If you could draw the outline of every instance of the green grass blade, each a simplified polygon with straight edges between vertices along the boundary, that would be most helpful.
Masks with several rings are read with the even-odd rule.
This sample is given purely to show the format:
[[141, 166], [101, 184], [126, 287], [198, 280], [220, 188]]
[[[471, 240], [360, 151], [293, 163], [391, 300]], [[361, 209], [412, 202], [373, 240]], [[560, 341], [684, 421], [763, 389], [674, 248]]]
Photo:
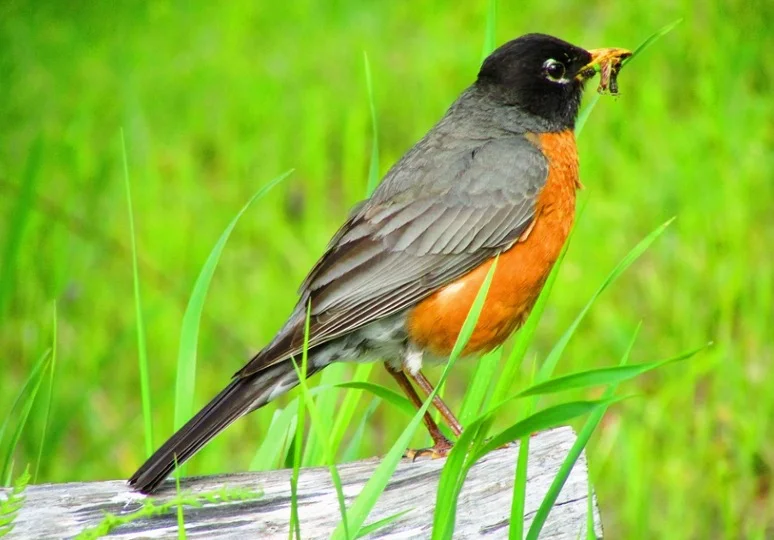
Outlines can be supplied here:
[[[528, 435], [520, 440], [517, 462], [514, 478], [512, 502], [510, 515], [509, 538], [516, 540], [522, 540], [524, 527], [524, 514], [526, 494], [528, 463], [530, 443], [530, 437]], [[533, 361], [530, 379], [530, 384], [534, 381], [536, 370], [536, 363]], [[531, 414], [533, 411], [531, 407], [528, 412]]]
[[290, 507], [291, 513], [289, 523], [289, 540], [293, 540], [295, 532], [295, 538], [301, 540], [300, 522], [298, 510], [298, 482], [302, 458], [303, 437], [306, 411], [305, 404], [303, 398], [299, 403], [299, 409], [297, 417], [295, 437], [293, 445], [293, 465], [291, 477], [291, 503]]
[[469, 449], [478, 436], [481, 422], [474, 422], [466, 427], [448, 455], [439, 479], [433, 523], [433, 537], [445, 538], [446, 530], [449, 522], [454, 523], [454, 517], [447, 514], [456, 513], [456, 501], [467, 473], [466, 460]]
[[342, 388], [347, 388], [363, 390], [367, 391], [387, 402], [394, 406], [401, 411], [411, 416], [415, 415], [416, 410], [412, 403], [405, 397], [390, 389], [383, 386], [372, 383], [364, 382], [349, 382], [336, 385]]
[[464, 427], [467, 423], [479, 413], [485, 401], [486, 395], [493, 381], [497, 380], [497, 369], [499, 365], [499, 360], [503, 356], [502, 349], [488, 353], [479, 359], [470, 383], [467, 388], [461, 405], [458, 418]]
[[291, 170], [275, 178], [256, 192], [231, 221], [214, 246], [197, 279], [192, 292], [183, 318], [179, 346], [175, 395], [174, 429], [178, 429], [192, 416], [196, 371], [196, 355], [200, 322], [207, 291], [224, 247], [237, 222], [250, 206], [254, 202], [262, 197], [275, 186], [290, 175]]
[[341, 392], [336, 386], [345, 376], [348, 367], [342, 363], [335, 363], [324, 370], [319, 377], [320, 383], [329, 390], [318, 395], [310, 400], [317, 413], [317, 418], [312, 420], [311, 429], [307, 434], [302, 463], [302, 467], [328, 465], [328, 453], [332, 431], [331, 421], [333, 420]]
[[[538, 380], [546, 380], [551, 374], [562, 351], [575, 329], [598, 295], [618, 277], [659, 235], [670, 222], [667, 222], [644, 239], [635, 247], [613, 271], [573, 324], [564, 335], [552, 352], [538, 374]], [[514, 433], [506, 430], [493, 439], [500, 444], [492, 446], [492, 440], [474, 452], [475, 458], [472, 462], [483, 456], [488, 451], [514, 439]], [[583, 382], [588, 383], [593, 381], [597, 382], [594, 376], [584, 374], [579, 377], [569, 379], [565, 378], [558, 386], [554, 384], [554, 388], [560, 387], [564, 384], [579, 384]], [[476, 426], [490, 422], [493, 415], [501, 406], [499, 405], [475, 422]], [[457, 478], [455, 482], [450, 480], [445, 486], [454, 494], [454, 485], [462, 485]], [[631, 373], [617, 373], [616, 375], [636, 376]], [[610, 376], [610, 371], [602, 371], [603, 375]], [[439, 482], [439, 494], [442, 488]], [[657, 366], [650, 365], [651, 370]], [[525, 458], [519, 458], [522, 463]], [[527, 447], [522, 447], [525, 452]], [[455, 499], [452, 504], [457, 504]], [[449, 504], [442, 507], [448, 508]], [[548, 387], [543, 387], [544, 391]], [[440, 538], [445, 538], [441, 534]]]
[[376, 188], [379, 182], [380, 177], [379, 150], [378, 127], [371, 68], [367, 53], [364, 50], [363, 54], [367, 91], [372, 127], [372, 143], [371, 156], [367, 186], [367, 191], [366, 195], [370, 196]]
[[[506, 362], [498, 376], [490, 401], [497, 403], [506, 397], [512, 382], [515, 378], [525, 356], [544, 311], [568, 249], [574, 235], [575, 228], [573, 227], [567, 240], [543, 287], [527, 320], [516, 335], [515, 342]], [[579, 211], [579, 218], [586, 206], [582, 206]]]
[[[677, 25], [681, 23], [683, 19], [678, 19], [650, 36], [635, 49], [630, 57], [625, 59], [622, 63], [622, 66], [626, 65], [656, 41], [674, 29]], [[576, 137], [580, 135], [592, 112], [599, 101], [600, 97], [600, 93], [594, 93], [587, 104], [578, 116], [575, 127], [575, 131]]]
[[43, 426], [35, 469], [32, 479], [33, 484], [37, 482], [39, 472], [42, 461], [50, 420], [53, 402], [54, 382], [57, 352], [58, 334], [58, 328], [57, 305], [55, 300], [53, 305], [52, 328], [52, 335], [51, 358], [49, 365], [49, 372], [48, 391], [46, 399], [45, 413]]
[[597, 407], [610, 404], [620, 399], [571, 402], [551, 407], [533, 414], [511, 426], [483, 444], [470, 448], [470, 444], [483, 434], [478, 430], [484, 425], [480, 419], [468, 426], [448, 456], [440, 477], [434, 518], [432, 539], [437, 540], [446, 540], [452, 538], [458, 497], [467, 472], [473, 464], [486, 454], [513, 440], [528, 436], [534, 432], [554, 428], [592, 411]]
[[600, 99], [601, 95], [598, 93], [594, 93], [589, 99], [588, 103], [580, 112], [576, 121], [575, 128], [575, 133], [576, 137], [580, 136], [580, 135], [590, 116]]
[[599, 407], [608, 406], [623, 398], [611, 398], [603, 400], [569, 402], [550, 407], [531, 415], [496, 434], [479, 449], [471, 460], [473, 462], [477, 461], [485, 455], [509, 442], [534, 433], [562, 425], [574, 419], [592, 412]]
[[513, 400], [550, 393], [610, 384], [617, 384], [672, 363], [687, 360], [709, 346], [705, 345], [680, 354], [665, 360], [628, 366], [623, 366], [608, 368], [600, 368], [556, 378], [529, 387], [501, 401], [477, 417], [467, 426], [466, 430], [489, 422], [511, 404]]
[[[361, 390], [350, 388], [345, 393], [344, 397], [341, 403], [337, 408], [337, 412], [330, 437], [332, 446], [337, 454], [347, 430], [352, 423], [354, 416], [358, 409], [362, 394]], [[351, 379], [352, 382], [365, 382], [369, 377], [374, 367], [374, 363], [362, 363], [358, 364]]]
[[318, 408], [311, 394], [306, 378], [308, 367], [309, 328], [311, 315], [311, 301], [307, 306], [302, 361], [302, 369], [298, 367], [294, 359], [292, 359], [293, 365], [299, 380], [299, 386], [303, 397], [302, 401], [308, 410], [312, 428], [321, 442], [324, 462], [328, 466], [337, 495], [343, 525], [346, 539], [351, 538], [347, 521], [346, 502], [343, 492], [343, 487], [335, 463], [335, 455], [330, 444], [331, 439], [325, 435], [330, 431], [323, 421]]
[[510, 519], [509, 538], [519, 540], [523, 539], [524, 518], [528, 465], [529, 449], [530, 441], [529, 437], [523, 437], [520, 441], [514, 480], [514, 485]]
[[[553, 480], [536, 513], [527, 535], [527, 539], [537, 539], [545, 522], [576, 462], [605, 413], [608, 406], [603, 406], [592, 412], [583, 427]], [[636, 328], [619, 364], [623, 368], [628, 362], [641, 326], [641, 324]], [[612, 399], [618, 384], [613, 382], [606, 391], [602, 399]], [[591, 521], [591, 526], [590, 530], [593, 534], [593, 506], [589, 513]], [[589, 495], [589, 502], [593, 497]]]
[[650, 36], [632, 51], [632, 55], [623, 61], [621, 65], [625, 65], [629, 63], [638, 56], [659, 39], [663, 37], [679, 25], [684, 20], [680, 18], [665, 26]]
[[497, 0], [489, 0], [487, 11], [487, 15], [485, 33], [485, 37], [482, 49], [482, 62], [496, 47], [496, 35], [497, 13]]
[[[181, 503], [176, 505], [176, 516], [178, 528], [178, 540], [184, 540], [186, 537], [184, 515], [183, 504]], [[176, 497], [181, 500], [180, 478], [180, 474], [176, 474], [175, 479]], [[177, 461], [177, 457], [174, 455], [175, 465], [175, 470], [179, 472], [179, 467]]]
[[361, 538], [371, 534], [395, 522], [414, 509], [407, 509], [372, 523], [361, 528], [355, 538]]
[[[298, 481], [302, 460], [303, 441], [305, 420], [307, 408], [306, 403], [308, 396], [308, 392], [302, 392], [299, 397], [299, 406], [297, 418], [296, 429], [293, 451], [293, 469], [291, 477], [291, 512], [289, 528], [289, 539], [292, 540], [294, 532], [297, 540], [301, 540], [300, 521], [298, 507]], [[308, 363], [308, 351], [309, 329], [311, 303], [307, 305], [307, 312], [305, 320], [304, 337], [304, 342], [302, 352], [302, 364], [299, 376], [299, 381], [306, 379]], [[295, 371], [299, 371], [295, 358], [291, 358]]]
[[[495, 259], [474, 301], [463, 325], [452, 352], [435, 389], [424, 402], [383, 459], [351, 506], [348, 515], [349, 523], [352, 530], [360, 530], [380, 495], [384, 490], [407, 447], [437, 391], [438, 387], [445, 381], [451, 369], [470, 338], [472, 334], [484, 303], [497, 263]], [[335, 539], [341, 538], [343, 532], [340, 524], [331, 536]]]
[[[573, 228], [559, 255], [558, 259], [551, 270], [547, 279], [530, 314], [525, 323], [517, 334], [512, 350], [501, 369], [491, 396], [483, 402], [483, 409], [492, 413], [491, 403], [500, 403], [505, 398], [513, 380], [515, 379], [541, 319], [566, 254], [573, 237], [575, 229]], [[494, 414], [490, 414], [487, 418], [479, 416], [477, 435], [474, 443], [479, 446], [489, 432], [494, 419]], [[585, 204], [578, 210], [579, 218], [584, 213]]]
[[349, 443], [343, 453], [342, 460], [345, 462], [353, 461], [357, 459], [360, 454], [360, 448], [370, 419], [380, 404], [382, 400], [378, 398], [374, 398], [368, 406], [363, 414], [360, 422], [353, 434]]
[[[488, 413], [476, 419], [484, 424], [481, 437], [485, 436], [488, 432], [496, 411], [502, 408], [503, 403], [513, 398], [502, 399], [503, 394], [507, 389], [518, 368], [519, 361], [525, 353], [544, 306], [557, 272], [567, 248], [567, 243], [563, 252], [548, 279], [546, 285], [537, 302], [532, 314], [518, 336], [512, 353], [495, 388], [492, 400], [496, 405], [489, 408]], [[652, 232], [636, 245], [619, 264], [615, 267], [589, 301], [579, 315], [553, 348], [538, 374], [537, 380], [543, 382], [550, 377], [560, 357], [571, 337], [584, 317], [600, 294], [611, 284], [648, 248], [673, 220], [669, 220]], [[512, 397], [523, 397], [518, 394]]]
[[298, 412], [298, 398], [290, 402], [284, 409], [276, 411], [274, 418], [251, 462], [249, 470], [254, 471], [261, 471], [270, 470], [274, 468], [279, 458], [283, 453], [289, 438], [294, 429]]
[[125, 137], [123, 129], [120, 130], [121, 139], [124, 180], [129, 220], [129, 234], [131, 247], [133, 280], [137, 337], [137, 344], [144, 434], [146, 458], [152, 455], [154, 449], [150, 381], [144, 319], [141, 299], [135, 229], [129, 172]]
[[16, 283], [16, 267], [18, 256], [23, 245], [23, 236], [35, 203], [36, 189], [41, 163], [43, 142], [39, 136], [33, 144], [26, 163], [19, 194], [16, 204], [8, 220], [8, 225], [5, 242], [0, 260], [0, 322], [4, 318], [7, 306]]
[[[460, 356], [471, 337], [474, 331], [484, 305], [485, 300], [499, 260], [499, 255], [494, 260], [485, 278], [467, 315], [454, 346], [450, 354], [450, 363], [446, 366], [442, 375], [448, 373], [450, 364], [452, 358], [456, 360]], [[442, 376], [443, 381], [439, 380], [438, 386], [447, 379]]]
[[[407, 447], [414, 433], [420, 424], [423, 416], [430, 404], [434, 392], [417, 412], [373, 473], [361, 492], [349, 508], [348, 517], [350, 526], [359, 531], [379, 497], [384, 490]], [[342, 532], [340, 525], [333, 533], [332, 538], [337, 539], [342, 538]]]
[[609, 286], [617, 280], [626, 269], [634, 263], [667, 228], [674, 221], [674, 217], [658, 227], [637, 244], [616, 266], [606, 278], [581, 311], [550, 352], [540, 369], [537, 378], [538, 382], [546, 380], [551, 376], [562, 354], [581, 322], [599, 297]]
[[[292, 444], [296, 428], [296, 424], [299, 407], [298, 397], [286, 405], [284, 409], [275, 411], [272, 421], [268, 430], [250, 463], [249, 470], [254, 471], [262, 471], [274, 469], [279, 460], [280, 467], [284, 465], [287, 453], [292, 450]], [[314, 396], [329, 389], [319, 385], [309, 390], [309, 395]], [[289, 466], [292, 467], [292, 459]]]
[[605, 385], [619, 383], [636, 377], [645, 373], [667, 365], [689, 359], [710, 345], [709, 344], [685, 352], [666, 360], [644, 363], [628, 366], [620, 366], [594, 369], [555, 378], [532, 386], [517, 394], [518, 397], [534, 396]]
[[0, 478], [9, 478], [13, 455], [34, 404], [37, 394], [42, 382], [44, 372], [47, 366], [51, 353], [51, 349], [47, 349], [41, 356], [36, 363], [30, 375], [24, 384], [12, 407], [11, 412], [4, 422], [2, 428], [0, 428], [0, 442], [2, 442], [4, 434], [8, 424], [9, 419], [18, 404], [22, 403], [19, 421], [6, 448], [2, 469], [0, 469]]

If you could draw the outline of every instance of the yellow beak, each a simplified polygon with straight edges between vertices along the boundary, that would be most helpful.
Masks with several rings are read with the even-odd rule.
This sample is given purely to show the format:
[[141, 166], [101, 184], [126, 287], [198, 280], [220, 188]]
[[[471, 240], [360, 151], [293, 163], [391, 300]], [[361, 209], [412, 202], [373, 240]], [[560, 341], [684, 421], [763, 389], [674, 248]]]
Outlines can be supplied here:
[[591, 61], [578, 72], [578, 77], [585, 78], [590, 78], [595, 74], [598, 68], [604, 72], [610, 66], [615, 72], [619, 68], [623, 60], [631, 56], [632, 52], [626, 49], [620, 48], [601, 48], [589, 50], [591, 57]]

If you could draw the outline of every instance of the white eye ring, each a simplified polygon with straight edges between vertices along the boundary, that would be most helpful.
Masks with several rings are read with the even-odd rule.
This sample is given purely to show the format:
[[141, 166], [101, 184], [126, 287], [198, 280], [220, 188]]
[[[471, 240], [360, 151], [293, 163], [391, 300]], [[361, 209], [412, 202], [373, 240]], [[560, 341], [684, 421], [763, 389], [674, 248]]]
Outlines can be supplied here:
[[556, 82], [568, 82], [568, 79], [564, 78], [566, 71], [565, 65], [562, 63], [554, 59], [548, 59], [543, 64], [543, 71], [546, 78], [551, 81]]

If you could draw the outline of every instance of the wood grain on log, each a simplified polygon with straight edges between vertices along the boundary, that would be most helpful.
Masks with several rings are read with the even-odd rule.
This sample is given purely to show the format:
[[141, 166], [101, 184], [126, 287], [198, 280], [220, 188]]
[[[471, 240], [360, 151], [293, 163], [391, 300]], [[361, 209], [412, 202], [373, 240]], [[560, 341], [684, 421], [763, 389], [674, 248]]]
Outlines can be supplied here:
[[[234, 474], [187, 479], [181, 482], [181, 489], [195, 494], [215, 490], [225, 485], [262, 492], [262, 497], [255, 500], [215, 504], [185, 509], [185, 527], [188, 538], [287, 538], [290, 512], [290, 470]], [[137, 510], [144, 496], [130, 490], [124, 481], [112, 481], [29, 486], [26, 491], [26, 501], [16, 519], [10, 539], [70, 538], [101, 521], [105, 512], [121, 515]], [[507, 538], [515, 464], [519, 447], [515, 445], [489, 454], [471, 469], [460, 496], [457, 512], [455, 538]], [[423, 460], [412, 463], [404, 461], [400, 464], [369, 518], [370, 523], [407, 510], [399, 520], [373, 533], [372, 538], [426, 538], [430, 537], [438, 479], [445, 460]], [[302, 469], [299, 481], [299, 512], [302, 538], [327, 538], [340, 520], [338, 501], [327, 468]], [[575, 439], [572, 429], [564, 427], [538, 434], [531, 439], [525, 512], [527, 529], [543, 497]], [[585, 457], [581, 455], [546, 522], [541, 539], [584, 539], [588, 502], [588, 481]], [[110, 537], [125, 538], [177, 538], [177, 517], [172, 514], [142, 519], [115, 529]], [[347, 504], [351, 504], [378, 465], [378, 458], [338, 465]], [[174, 482], [168, 481], [157, 496], [161, 502], [175, 496]], [[600, 518], [594, 501], [596, 536], [601, 537]]]

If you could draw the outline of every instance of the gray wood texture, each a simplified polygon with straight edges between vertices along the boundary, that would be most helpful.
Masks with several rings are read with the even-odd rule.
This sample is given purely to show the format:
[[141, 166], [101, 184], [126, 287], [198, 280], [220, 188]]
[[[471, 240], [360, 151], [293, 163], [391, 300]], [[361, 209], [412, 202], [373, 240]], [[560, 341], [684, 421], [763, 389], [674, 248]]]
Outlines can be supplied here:
[[[214, 504], [185, 510], [185, 527], [188, 538], [287, 538], [290, 512], [290, 470], [267, 471], [184, 479], [181, 483], [181, 490], [199, 494], [226, 486], [263, 492], [262, 497], [256, 500]], [[25, 504], [15, 520], [15, 528], [7, 538], [22, 539], [70, 538], [100, 522], [105, 512], [121, 515], [137, 510], [144, 496], [129, 489], [124, 481], [112, 481], [28, 486]], [[489, 454], [472, 468], [464, 485], [459, 501], [455, 538], [507, 538], [514, 472], [518, 446], [514, 445]], [[409, 511], [397, 521], [371, 534], [371, 538], [429, 538], [431, 531], [437, 482], [444, 460], [424, 459], [413, 463], [403, 460], [366, 523], [371, 523], [403, 511]], [[301, 471], [299, 483], [299, 512], [302, 538], [327, 538], [340, 520], [338, 503], [328, 468], [309, 468]], [[530, 446], [526, 508], [526, 530], [558, 469], [575, 439], [575, 434], [568, 426], [533, 435]], [[569, 539], [586, 538], [585, 528], [588, 504], [588, 480], [585, 456], [581, 456], [562, 491], [540, 536], [547, 539]], [[177, 517], [172, 514], [139, 520], [113, 530], [111, 538], [178, 538]], [[378, 457], [338, 466], [348, 504], [357, 496], [379, 462]], [[174, 483], [168, 480], [158, 494], [160, 502], [175, 496]], [[601, 537], [601, 527], [597, 506], [594, 500], [596, 537]]]

